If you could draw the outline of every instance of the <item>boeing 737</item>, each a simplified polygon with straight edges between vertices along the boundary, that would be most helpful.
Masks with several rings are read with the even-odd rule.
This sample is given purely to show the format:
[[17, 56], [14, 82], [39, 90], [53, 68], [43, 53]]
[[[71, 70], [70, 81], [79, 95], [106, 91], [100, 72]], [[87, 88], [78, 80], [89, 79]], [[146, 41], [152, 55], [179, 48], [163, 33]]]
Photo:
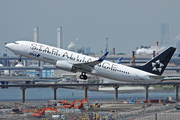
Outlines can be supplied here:
[[144, 83], [159, 82], [161, 81], [163, 77], [161, 76], [166, 67], [170, 60], [176, 49], [177, 48], [171, 47], [167, 48], [166, 50], [145, 64], [141, 66], [127, 66], [120, 64], [115, 63], [108, 61], [105, 60], [106, 56], [107, 56], [108, 52], [104, 54], [100, 59], [89, 56], [58, 48], [47, 45], [34, 42], [26, 41], [17, 41], [13, 43], [8, 43], [6, 46], [7, 48], [16, 54], [20, 56], [19, 60], [20, 62], [22, 56], [33, 59], [49, 63], [54, 65], [58, 68], [66, 71], [73, 72], [81, 72], [80, 79], [82, 79], [86, 80], [87, 78], [87, 74], [97, 75], [98, 76], [114, 80], [128, 82], [142, 82]]

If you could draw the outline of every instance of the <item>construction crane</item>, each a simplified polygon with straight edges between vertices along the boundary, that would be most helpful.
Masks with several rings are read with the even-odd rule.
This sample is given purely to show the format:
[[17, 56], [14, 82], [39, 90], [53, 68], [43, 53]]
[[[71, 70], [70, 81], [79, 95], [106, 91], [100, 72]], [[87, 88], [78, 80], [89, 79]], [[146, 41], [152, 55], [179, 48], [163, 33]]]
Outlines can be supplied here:
[[46, 107], [48, 108], [44, 108], [40, 113], [32, 113], [32, 116], [37, 117], [39, 117], [43, 115], [44, 113], [44, 111], [48, 110], [52, 110], [58, 112], [57, 109], [56, 109], [53, 107]]
[[64, 105], [64, 108], [71, 108], [75, 105], [73, 104], [77, 102], [82, 102], [84, 100], [80, 99], [82, 100], [76, 100], [72, 102], [72, 103], [68, 105]]
[[87, 102], [87, 106], [89, 106], [88, 99], [86, 97], [86, 100], [80, 101], [82, 102], [78, 105], [74, 105], [74, 108], [79, 108], [79, 109], [83, 107], [83, 103], [86, 102]]

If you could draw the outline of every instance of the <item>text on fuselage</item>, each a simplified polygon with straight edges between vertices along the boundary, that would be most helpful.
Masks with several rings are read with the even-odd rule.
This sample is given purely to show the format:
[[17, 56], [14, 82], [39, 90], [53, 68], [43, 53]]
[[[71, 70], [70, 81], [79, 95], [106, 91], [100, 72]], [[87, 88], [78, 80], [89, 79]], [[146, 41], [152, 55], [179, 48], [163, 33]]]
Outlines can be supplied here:
[[[34, 43], [32, 43], [30, 47], [30, 49], [35, 50], [41, 51], [44, 52], [51, 54], [52, 54], [60, 56], [59, 50], [54, 48], [52, 49], [49, 48], [49, 46], [45, 46]], [[62, 57], [65, 57], [72, 60], [80, 62], [92, 62], [92, 59], [86, 56], [85, 58], [85, 56], [82, 58], [80, 58], [80, 55], [74, 55], [73, 53], [65, 52], [62, 54]], [[98, 64], [99, 67], [103, 67], [105, 69], [109, 69], [113, 71], [116, 71], [117, 70], [117, 66], [119, 65], [112, 63], [114, 64], [110, 64], [109, 62], [103, 62]], [[32, 53], [31, 54], [32, 56]]]

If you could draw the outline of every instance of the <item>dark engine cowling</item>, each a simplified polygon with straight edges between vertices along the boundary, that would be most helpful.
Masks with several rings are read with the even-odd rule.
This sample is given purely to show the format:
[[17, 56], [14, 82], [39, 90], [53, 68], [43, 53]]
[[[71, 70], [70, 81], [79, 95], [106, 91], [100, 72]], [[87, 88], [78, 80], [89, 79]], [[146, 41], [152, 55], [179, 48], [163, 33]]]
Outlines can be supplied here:
[[60, 61], [60, 60], [56, 62], [56, 67], [63, 70], [72, 72], [76, 72], [76, 71], [73, 66], [73, 65], [65, 61]]

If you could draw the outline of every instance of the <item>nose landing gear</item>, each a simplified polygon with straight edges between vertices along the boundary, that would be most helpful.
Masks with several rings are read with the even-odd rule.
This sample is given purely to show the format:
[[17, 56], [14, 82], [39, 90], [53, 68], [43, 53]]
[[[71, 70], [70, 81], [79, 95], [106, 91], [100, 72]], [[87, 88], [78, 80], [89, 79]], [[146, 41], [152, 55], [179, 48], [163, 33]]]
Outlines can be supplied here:
[[82, 73], [79, 78], [82, 79], [86, 80], [87, 78], [87, 76], [85, 72], [82, 72]]
[[18, 59], [18, 62], [21, 62], [21, 59]]

